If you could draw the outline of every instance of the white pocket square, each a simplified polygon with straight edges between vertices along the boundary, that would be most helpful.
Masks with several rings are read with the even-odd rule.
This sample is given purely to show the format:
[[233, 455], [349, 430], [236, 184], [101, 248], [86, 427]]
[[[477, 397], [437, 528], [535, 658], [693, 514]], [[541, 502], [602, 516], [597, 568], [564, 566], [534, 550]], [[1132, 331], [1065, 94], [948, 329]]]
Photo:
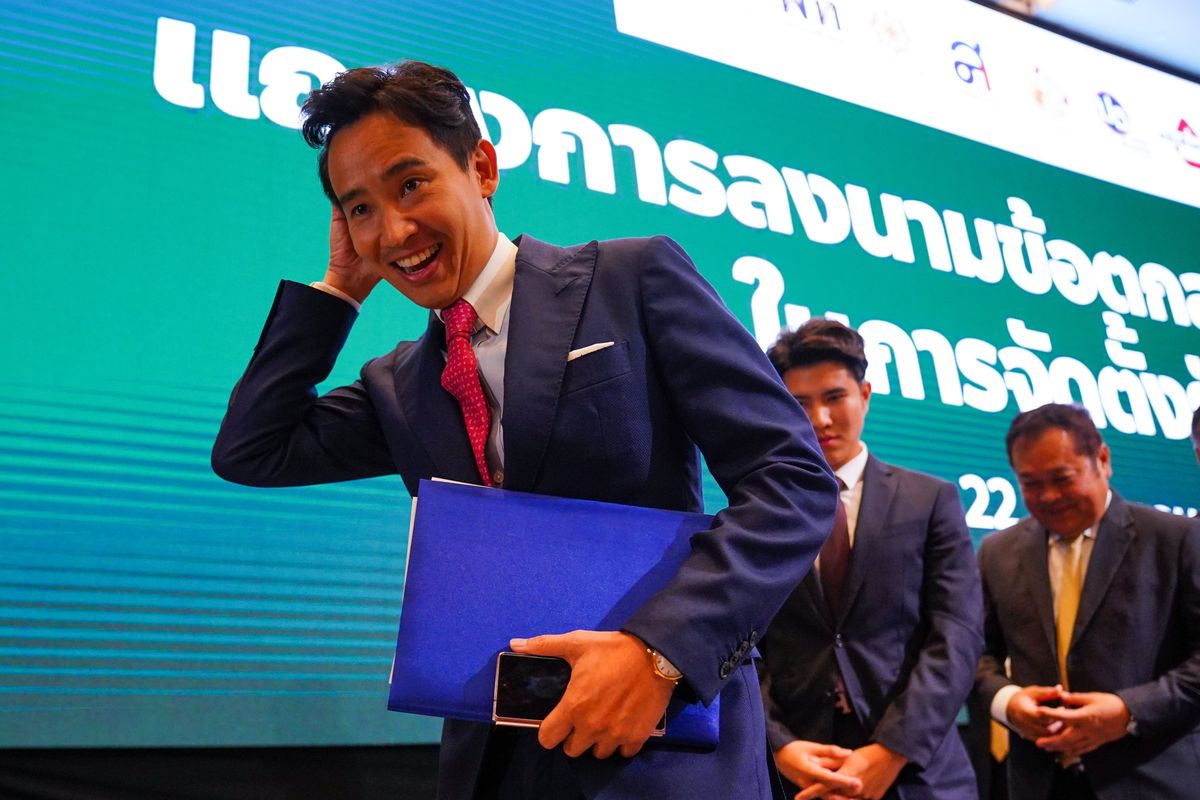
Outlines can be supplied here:
[[613, 346], [616, 343], [609, 341], [590, 345], [570, 351], [567, 358], [568, 363], [582, 356]]

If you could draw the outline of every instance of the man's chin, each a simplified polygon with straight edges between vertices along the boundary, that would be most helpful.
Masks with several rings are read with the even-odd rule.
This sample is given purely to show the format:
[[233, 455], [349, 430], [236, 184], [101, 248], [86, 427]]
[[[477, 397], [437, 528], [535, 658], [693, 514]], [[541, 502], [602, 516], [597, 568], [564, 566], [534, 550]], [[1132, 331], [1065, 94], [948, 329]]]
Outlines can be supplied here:
[[424, 286], [418, 287], [389, 276], [386, 281], [391, 287], [402, 295], [410, 302], [422, 308], [434, 310], [443, 308], [452, 303], [455, 298], [443, 301], [443, 292], [438, 292], [433, 286]]
[[822, 452], [828, 464], [835, 470], [849, 460], [845, 452], [845, 448], [835, 446], [827, 448], [822, 447]]
[[1088, 525], [1082, 525], [1076, 520], [1070, 517], [1058, 517], [1044, 516], [1037, 519], [1046, 530], [1055, 535], [1065, 539], [1072, 539], [1087, 529]]

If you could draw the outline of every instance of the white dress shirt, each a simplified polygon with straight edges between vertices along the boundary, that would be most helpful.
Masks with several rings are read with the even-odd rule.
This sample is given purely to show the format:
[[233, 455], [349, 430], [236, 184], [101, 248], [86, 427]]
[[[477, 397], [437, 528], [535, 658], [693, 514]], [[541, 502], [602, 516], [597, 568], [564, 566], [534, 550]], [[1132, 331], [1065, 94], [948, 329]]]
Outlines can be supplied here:
[[861, 448], [859, 452], [841, 467], [833, 472], [846, 488], [840, 491], [840, 497], [847, 514], [847, 523], [850, 547], [854, 545], [857, 522], [863, 491], [863, 476], [868, 456], [868, 449], [865, 442], [861, 442]]
[[[863, 491], [863, 475], [868, 455], [867, 445], [862, 441], [860, 452], [833, 473], [845, 488], [840, 491], [839, 496], [846, 511], [849, 547], [853, 548], [857, 523], [857, 519]], [[820, 559], [819, 555], [814, 561], [814, 568], [820, 573]]]

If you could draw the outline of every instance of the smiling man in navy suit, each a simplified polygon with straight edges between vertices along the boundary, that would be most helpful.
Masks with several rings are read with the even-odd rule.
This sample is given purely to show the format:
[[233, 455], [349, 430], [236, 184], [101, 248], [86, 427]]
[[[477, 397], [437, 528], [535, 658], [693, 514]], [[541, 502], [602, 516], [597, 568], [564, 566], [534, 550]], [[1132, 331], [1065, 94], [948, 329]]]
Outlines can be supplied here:
[[808, 412], [821, 447], [842, 486], [841, 501], [845, 510], [821, 554], [817, 567], [788, 600], [762, 641], [762, 684], [770, 744], [781, 773], [800, 788], [797, 798], [844, 797], [956, 800], [977, 797], [975, 778], [953, 721], [970, 691], [982, 641], [980, 582], [971, 541], [956, 489], [945, 481], [885, 463], [869, 452], [861, 437], [871, 397], [863, 341], [857, 332], [837, 321], [817, 318], [782, 336], [769, 353], [786, 386]]
[[[701, 509], [700, 452], [729, 500], [672, 580], [614, 631], [553, 632], [512, 643], [515, 650], [565, 657], [573, 666], [565, 697], [537, 731], [496, 731], [489, 725], [448, 721], [444, 727], [439, 784], [440, 798], [764, 798], [770, 795], [761, 706], [752, 660], [757, 641], [786, 596], [808, 571], [832, 524], [837, 492], [807, 420], [752, 339], [676, 244], [664, 238], [605, 241], [561, 249], [524, 235], [511, 242], [497, 230], [490, 203], [499, 181], [494, 148], [480, 134], [463, 85], [450, 72], [415, 61], [391, 68], [350, 70], [312, 94], [305, 105], [305, 138], [320, 150], [320, 176], [332, 204], [329, 260], [324, 279], [309, 286], [283, 281], [249, 366], [233, 394], [214, 449], [214, 470], [229, 480], [265, 487], [317, 483], [398, 473], [413, 494], [422, 478], [441, 477], [545, 494], [693, 511]], [[317, 397], [362, 303], [382, 280], [431, 313], [425, 335], [365, 364], [358, 381]], [[709, 703], [720, 694], [720, 743], [714, 753], [693, 753], [642, 747], [676, 689]]]

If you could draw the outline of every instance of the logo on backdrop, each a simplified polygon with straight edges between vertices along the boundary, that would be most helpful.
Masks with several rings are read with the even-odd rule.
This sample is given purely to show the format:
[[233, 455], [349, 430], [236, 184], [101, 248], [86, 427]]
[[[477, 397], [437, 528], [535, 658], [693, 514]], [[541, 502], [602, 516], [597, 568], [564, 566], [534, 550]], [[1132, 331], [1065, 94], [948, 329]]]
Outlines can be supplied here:
[[841, 31], [840, 17], [838, 13], [837, 4], [828, 0], [782, 0], [783, 11], [787, 14], [799, 13], [799, 18], [815, 23], [823, 28], [832, 27], [833, 30]]
[[206, 92], [218, 109], [231, 116], [253, 120], [262, 116], [283, 127], [300, 128], [299, 109], [303, 96], [346, 69], [332, 56], [303, 47], [289, 46], [277, 47], [265, 53], [258, 64], [257, 83], [262, 89], [256, 94], [251, 91], [251, 37], [215, 28], [211, 36], [211, 54], [208, 87], [196, 81], [195, 55], [197, 32], [194, 24], [161, 16], [157, 22], [153, 78], [155, 89], [164, 100], [178, 106], [197, 109], [206, 106]]
[[1030, 81], [1030, 88], [1034, 101], [1041, 110], [1058, 117], [1064, 116], [1069, 107], [1069, 99], [1055, 80], [1039, 66], [1035, 66]]
[[910, 49], [911, 37], [900, 19], [886, 10], [880, 10], [873, 15], [871, 23], [873, 29], [880, 44], [888, 48], [897, 54], [906, 52]]
[[955, 41], [950, 49], [957, 57], [967, 59], [954, 61], [954, 69], [959, 79], [965, 84], [974, 84], [977, 77], [982, 76], [982, 84], [987, 91], [991, 92], [990, 81], [981, 51], [981, 44], [971, 44], [961, 41]]
[[1097, 111], [1104, 124], [1117, 134], [1124, 135], [1128, 133], [1130, 126], [1129, 115], [1117, 99], [1107, 92], [1098, 92], [1097, 97]]
[[1175, 131], [1163, 134], [1164, 138], [1174, 146], [1176, 151], [1184, 160], [1188, 164], [1193, 167], [1200, 168], [1200, 138], [1186, 120], [1181, 118]]

